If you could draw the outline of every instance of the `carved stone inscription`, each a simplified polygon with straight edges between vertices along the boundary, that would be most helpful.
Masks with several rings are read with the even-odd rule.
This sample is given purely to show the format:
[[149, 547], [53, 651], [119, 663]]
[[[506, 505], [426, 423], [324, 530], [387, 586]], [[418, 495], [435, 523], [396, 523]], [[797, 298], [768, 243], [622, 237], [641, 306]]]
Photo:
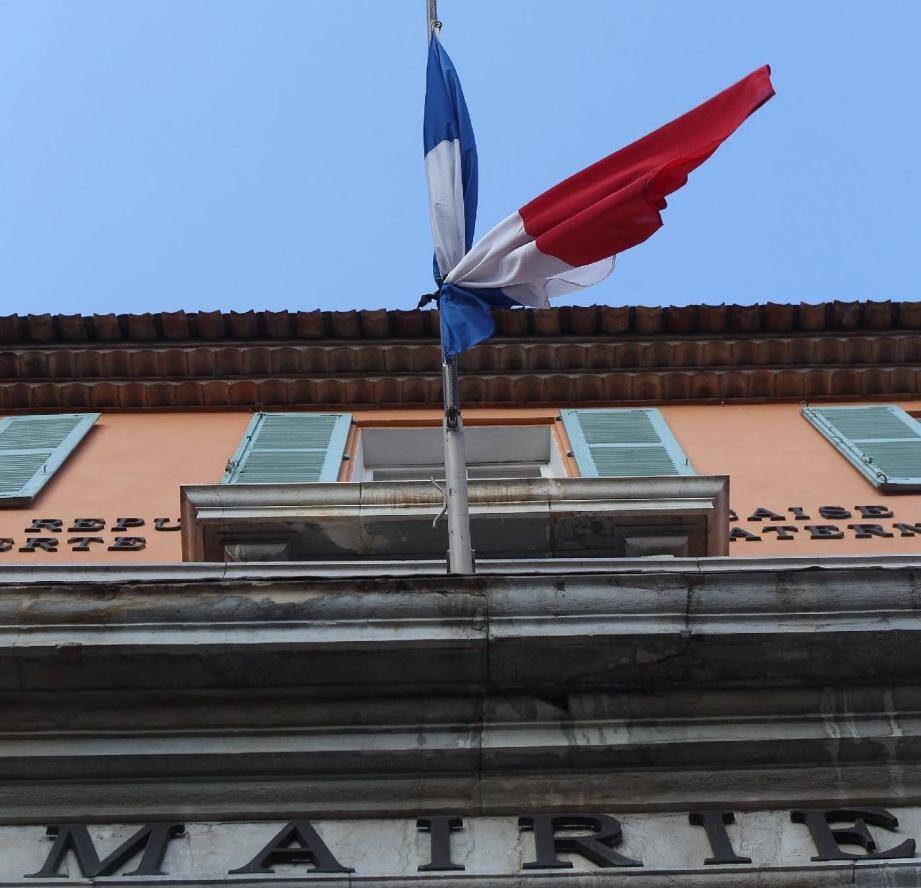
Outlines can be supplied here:
[[267, 823], [199, 823], [157, 822], [111, 827], [69, 822], [30, 826], [0, 826], [0, 881], [7, 883], [32, 880], [114, 880], [138, 877], [167, 882], [231, 882], [243, 874], [251, 879], [317, 876], [325, 880], [351, 877], [407, 878], [454, 873], [475, 876], [607, 870], [623, 880], [632, 873], [699, 871], [715, 866], [742, 872], [782, 867], [787, 870], [876, 865], [912, 865], [915, 860], [915, 834], [921, 833], [921, 808], [891, 810], [876, 806], [844, 805], [750, 812], [703, 808], [684, 813], [615, 815], [604, 812], [527, 813], [517, 817], [469, 817], [452, 814], [405, 819], [317, 820], [300, 819]]

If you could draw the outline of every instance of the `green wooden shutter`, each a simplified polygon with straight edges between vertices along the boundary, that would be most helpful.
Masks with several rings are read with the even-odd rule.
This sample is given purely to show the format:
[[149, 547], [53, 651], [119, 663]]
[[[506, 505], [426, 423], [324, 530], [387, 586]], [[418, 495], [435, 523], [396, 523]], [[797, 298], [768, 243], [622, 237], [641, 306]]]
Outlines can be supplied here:
[[696, 474], [685, 454], [666, 423], [659, 410], [652, 408], [632, 409], [562, 410], [562, 418], [581, 474], [585, 477], [640, 477]]
[[254, 417], [227, 468], [221, 483], [230, 484], [269, 484], [336, 481], [351, 421], [351, 414], [283, 413], [258, 413]]
[[17, 506], [29, 504], [90, 429], [99, 417], [98, 413], [82, 414], [61, 414], [8, 417], [0, 420], [0, 506]]
[[884, 491], [921, 490], [921, 424], [896, 405], [872, 405], [867, 406], [806, 407], [801, 410], [806, 419], [874, 485]]

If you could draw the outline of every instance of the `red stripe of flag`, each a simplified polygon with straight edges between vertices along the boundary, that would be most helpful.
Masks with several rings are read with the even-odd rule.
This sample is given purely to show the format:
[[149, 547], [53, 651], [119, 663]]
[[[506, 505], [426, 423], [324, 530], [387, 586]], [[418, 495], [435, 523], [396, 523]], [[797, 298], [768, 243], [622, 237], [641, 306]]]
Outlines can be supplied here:
[[686, 184], [688, 174], [704, 162], [744, 120], [774, 95], [769, 66], [763, 67], [689, 112], [556, 185], [520, 209], [526, 232], [535, 238], [538, 250], [574, 266], [585, 265], [621, 252], [646, 240], [662, 225], [660, 211], [666, 207], [665, 196]]

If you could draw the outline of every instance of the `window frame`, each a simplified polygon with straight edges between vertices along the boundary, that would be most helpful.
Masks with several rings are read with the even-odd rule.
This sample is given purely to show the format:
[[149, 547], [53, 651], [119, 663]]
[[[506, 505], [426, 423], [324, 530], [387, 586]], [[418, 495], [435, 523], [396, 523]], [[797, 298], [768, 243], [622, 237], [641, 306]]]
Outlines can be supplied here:
[[[541, 422], [517, 421], [511, 418], [507, 421], [483, 421], [465, 424], [468, 476], [468, 480], [522, 480], [538, 478], [571, 477], [567, 463], [566, 449], [560, 439], [554, 418], [549, 416]], [[438, 439], [437, 454], [443, 455], [441, 440], [443, 434], [441, 425], [433, 422], [421, 422], [417, 425], [404, 423], [391, 426], [375, 424], [365, 427], [359, 419], [356, 423], [356, 437], [350, 449], [350, 481], [365, 483], [404, 481], [410, 483], [444, 476], [443, 462], [435, 462], [423, 456], [424, 461], [397, 462], [372, 460], [370, 466], [366, 461], [368, 438], [364, 436], [389, 432], [423, 432]], [[500, 429], [523, 434], [540, 434], [546, 436], [546, 459], [534, 459], [533, 452], [538, 445], [527, 441], [522, 451], [527, 455], [520, 460], [500, 459], [479, 460], [471, 453], [476, 451], [476, 446], [471, 447], [471, 441], [482, 429]], [[503, 465], [536, 468], [535, 474], [524, 475], [520, 473], [503, 476], [492, 474], [487, 478], [475, 478], [476, 470], [482, 466], [492, 472], [499, 473]], [[418, 478], [375, 478], [375, 472], [412, 472], [415, 468], [419, 474]], [[470, 476], [470, 469], [474, 469], [474, 477]], [[432, 441], [427, 448], [432, 452]]]

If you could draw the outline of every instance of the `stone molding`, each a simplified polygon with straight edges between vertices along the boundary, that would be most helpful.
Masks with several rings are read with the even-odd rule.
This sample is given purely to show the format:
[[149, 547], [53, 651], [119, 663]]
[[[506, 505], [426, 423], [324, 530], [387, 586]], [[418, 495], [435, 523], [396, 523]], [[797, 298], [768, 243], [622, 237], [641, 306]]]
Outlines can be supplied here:
[[389, 816], [448, 811], [499, 814], [540, 809], [688, 810], [688, 805], [728, 805], [738, 810], [811, 803], [921, 804], [921, 600], [917, 593], [921, 557], [855, 558], [578, 560], [569, 569], [555, 561], [485, 565], [487, 572], [468, 578], [419, 573], [426, 565], [378, 564], [396, 575], [343, 576], [343, 565], [261, 564], [4, 568], [0, 577], [0, 822], [21, 823], [51, 817], [104, 822], [196, 815], [224, 820], [286, 816]]
[[[531, 559], [572, 555], [619, 556], [634, 554], [728, 555], [728, 476], [678, 476], [636, 479], [584, 478], [470, 481], [469, 490], [473, 545], [480, 556]], [[320, 560], [324, 559], [437, 558], [448, 548], [445, 521], [433, 528], [432, 521], [442, 508], [442, 494], [431, 482], [367, 482], [315, 484], [194, 485], [181, 487], [183, 559], [187, 561]]]

